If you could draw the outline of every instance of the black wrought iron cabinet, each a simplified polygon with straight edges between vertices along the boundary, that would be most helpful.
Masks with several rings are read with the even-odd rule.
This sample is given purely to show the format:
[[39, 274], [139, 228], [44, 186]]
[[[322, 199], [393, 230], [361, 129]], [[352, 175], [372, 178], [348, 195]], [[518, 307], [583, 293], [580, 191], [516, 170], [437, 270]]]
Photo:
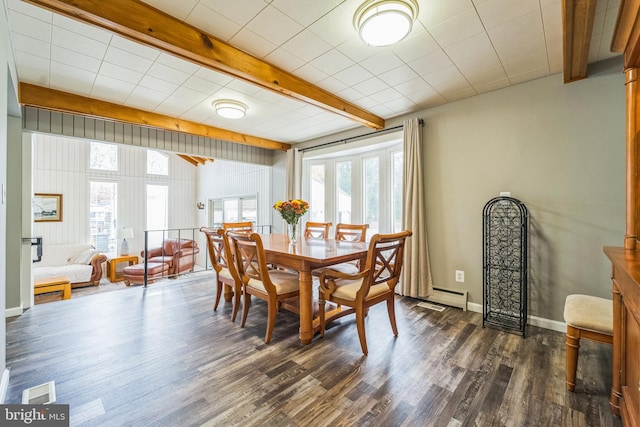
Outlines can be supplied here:
[[526, 206], [519, 200], [509, 197], [498, 197], [488, 201], [483, 210], [483, 325], [493, 326], [520, 331], [524, 338], [527, 318], [528, 218], [528, 212]]

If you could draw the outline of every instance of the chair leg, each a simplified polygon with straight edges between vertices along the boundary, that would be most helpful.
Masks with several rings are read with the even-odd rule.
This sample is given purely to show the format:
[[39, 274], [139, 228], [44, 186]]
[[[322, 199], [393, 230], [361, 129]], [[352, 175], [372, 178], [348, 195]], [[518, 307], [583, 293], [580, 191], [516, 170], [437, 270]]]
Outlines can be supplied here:
[[580, 332], [577, 328], [567, 325], [566, 342], [566, 380], [567, 390], [574, 391], [575, 387], [578, 358], [580, 343]]
[[364, 355], [368, 355], [368, 350], [366, 342], [366, 336], [364, 320], [365, 320], [365, 313], [363, 307], [356, 307], [355, 310], [356, 324], [360, 342], [362, 350]]
[[398, 336], [397, 323], [396, 325], [395, 308], [394, 297], [392, 293], [391, 297], [386, 300], [389, 318], [394, 336]]
[[318, 316], [319, 314], [320, 334], [323, 338], [325, 334], [325, 306], [326, 306], [324, 298], [321, 296], [319, 300], [319, 311]]
[[244, 292], [244, 299], [242, 317], [241, 323], [241, 327], [244, 327], [248, 313], [251, 302], [251, 296], [248, 292]]
[[232, 322], [235, 322], [236, 317], [239, 310], [240, 305], [240, 301], [242, 296], [241, 286], [237, 285], [235, 285], [234, 290], [234, 298], [233, 302], [232, 319], [231, 317]]
[[273, 332], [275, 325], [276, 315], [279, 309], [279, 301], [271, 298], [268, 302], [268, 315], [266, 331], [265, 336], [265, 344], [268, 344], [271, 340]]
[[222, 292], [222, 284], [219, 280], [217, 283], [217, 289], [214, 307], [214, 311], [216, 311], [219, 304]]

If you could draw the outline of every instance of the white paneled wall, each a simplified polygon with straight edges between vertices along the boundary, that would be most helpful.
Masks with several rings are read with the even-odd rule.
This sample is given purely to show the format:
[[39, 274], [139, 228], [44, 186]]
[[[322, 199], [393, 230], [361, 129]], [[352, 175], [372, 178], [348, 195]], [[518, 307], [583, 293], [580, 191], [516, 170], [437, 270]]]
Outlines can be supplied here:
[[[205, 203], [206, 208], [198, 211], [198, 223], [202, 226], [210, 226], [207, 222], [208, 218], [209, 200], [221, 198], [253, 195], [257, 195], [258, 210], [257, 219], [258, 225], [271, 225], [271, 211], [272, 207], [271, 188], [272, 167], [260, 165], [222, 160], [217, 159], [212, 163], [208, 163], [202, 167], [198, 168], [197, 200]], [[201, 238], [199, 245], [204, 248], [205, 241]]]
[[199, 223], [199, 212], [196, 208], [198, 172], [194, 166], [174, 155], [170, 154], [169, 177], [150, 176], [146, 174], [146, 148], [118, 144], [119, 172], [89, 170], [89, 160], [90, 145], [88, 140], [41, 134], [33, 134], [33, 187], [35, 193], [55, 193], [63, 195], [63, 222], [38, 222], [34, 224], [34, 236], [43, 236], [45, 244], [87, 243], [90, 241], [89, 220], [89, 182], [102, 180], [117, 182], [118, 199], [117, 220], [118, 227], [133, 227], [135, 237], [128, 242], [132, 253], [138, 253], [144, 248], [144, 234], [146, 218], [145, 203], [145, 185], [149, 183], [169, 185], [169, 228], [188, 228], [197, 227]]

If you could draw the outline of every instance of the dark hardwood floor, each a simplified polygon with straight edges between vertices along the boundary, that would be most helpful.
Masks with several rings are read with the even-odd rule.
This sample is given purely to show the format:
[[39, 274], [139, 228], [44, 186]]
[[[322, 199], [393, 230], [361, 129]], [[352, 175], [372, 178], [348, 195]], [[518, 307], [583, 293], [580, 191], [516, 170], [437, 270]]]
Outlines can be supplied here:
[[217, 312], [213, 311], [214, 285], [210, 271], [152, 284], [146, 290], [140, 286], [35, 306], [21, 316], [7, 319], [7, 366], [12, 370], [6, 403], [20, 403], [22, 390], [54, 379], [58, 403], [70, 404], [71, 425], [104, 426], [442, 426], [622, 426], [609, 410], [608, 400], [611, 383], [611, 347], [584, 341], [580, 353], [576, 393], [566, 392], [564, 380], [565, 351], [564, 334], [528, 326], [526, 340], [514, 334], [482, 327], [482, 315], [451, 308], [439, 312], [415, 306], [418, 301], [400, 297], [396, 304], [400, 337], [393, 337], [384, 305], [372, 308], [366, 322], [370, 356], [362, 355], [353, 318], [345, 318], [331, 326], [324, 338], [316, 337], [311, 345], [302, 346], [297, 339], [297, 317], [285, 311], [279, 313], [272, 343], [264, 345], [266, 305], [254, 298], [245, 329], [230, 321], [231, 303], [222, 303]]

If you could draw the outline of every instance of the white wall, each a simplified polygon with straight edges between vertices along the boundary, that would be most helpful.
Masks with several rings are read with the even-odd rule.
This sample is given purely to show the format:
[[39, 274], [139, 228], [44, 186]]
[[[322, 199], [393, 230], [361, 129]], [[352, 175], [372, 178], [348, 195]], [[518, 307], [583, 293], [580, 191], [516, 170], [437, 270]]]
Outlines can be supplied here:
[[[564, 301], [569, 293], [582, 293], [611, 298], [610, 264], [601, 250], [604, 245], [622, 246], [625, 223], [625, 89], [621, 58], [590, 65], [588, 79], [564, 85], [559, 74], [422, 111], [413, 115], [425, 119], [423, 133], [429, 250], [435, 286], [468, 290], [471, 303], [482, 303], [482, 210], [485, 203], [503, 191], [509, 191], [528, 206], [530, 216], [529, 315], [561, 321]], [[309, 146], [369, 132], [362, 129], [307, 142], [300, 146]], [[465, 283], [455, 283], [455, 270], [465, 270]], [[402, 123], [403, 116], [386, 122], [389, 128]]]
[[[198, 211], [198, 226], [212, 226], [208, 223], [209, 213], [209, 200], [220, 198], [256, 195], [258, 208], [257, 219], [257, 225], [271, 225], [272, 197], [272, 166], [267, 166], [236, 162], [216, 159], [213, 163], [208, 163], [198, 167], [197, 190], [197, 199], [205, 204], [205, 209]], [[205, 251], [201, 251], [198, 262], [203, 265]], [[204, 248], [207, 244], [202, 236], [198, 241], [200, 246]]]
[[[8, 134], [7, 117], [10, 106], [12, 111], [17, 104], [16, 94], [17, 90], [15, 67], [10, 44], [9, 29], [6, 13], [7, 9], [4, 0], [0, 0], [0, 242], [4, 242], [0, 246], [0, 307], [6, 307], [6, 263], [7, 241], [6, 234], [7, 224], [6, 205], [4, 197], [4, 192], [7, 182], [7, 150], [9, 138]], [[0, 374], [3, 378], [0, 382], [0, 403], [4, 403], [4, 399], [9, 377], [6, 367], [6, 327], [5, 322], [0, 322]], [[18, 246], [9, 250], [20, 251], [20, 246]], [[15, 227], [20, 228], [20, 224], [10, 224]]]
[[270, 215], [272, 203], [271, 198], [271, 167], [267, 166], [221, 160], [216, 160], [212, 163], [208, 163], [198, 168], [198, 200], [204, 202], [206, 207], [204, 210], [199, 210], [198, 223], [202, 226], [213, 225], [207, 223], [209, 205], [208, 200], [220, 198], [253, 195], [257, 195], [258, 210], [257, 225], [271, 225]]
[[169, 228], [192, 228], [198, 226], [198, 218], [196, 204], [196, 167], [174, 155], [170, 154], [169, 177], [147, 176], [146, 171], [146, 149], [119, 144], [119, 172], [95, 171], [89, 169], [89, 141], [81, 139], [40, 134], [33, 134], [34, 143], [33, 152], [33, 188], [35, 193], [58, 193], [63, 195], [63, 222], [39, 222], [34, 224], [34, 236], [42, 236], [44, 244], [88, 243], [90, 239], [89, 220], [89, 180], [103, 180], [116, 181], [118, 185], [118, 208], [117, 219], [118, 227], [133, 227], [135, 237], [128, 240], [131, 253], [139, 253], [144, 247], [144, 231], [146, 227], [145, 194], [145, 184], [150, 183], [158, 184], [165, 183], [169, 185]]

